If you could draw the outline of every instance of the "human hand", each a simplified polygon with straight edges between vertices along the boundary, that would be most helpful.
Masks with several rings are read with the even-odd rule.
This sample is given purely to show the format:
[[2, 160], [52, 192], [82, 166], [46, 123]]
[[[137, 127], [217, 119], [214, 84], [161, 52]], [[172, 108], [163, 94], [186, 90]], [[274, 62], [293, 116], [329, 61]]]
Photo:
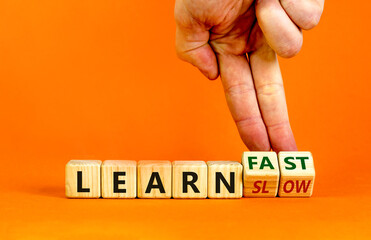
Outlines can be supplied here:
[[195, 66], [207, 77], [211, 80], [216, 79], [220, 74], [225, 93], [227, 102], [233, 118], [243, 141], [250, 150], [265, 151], [272, 149], [277, 152], [282, 150], [291, 151], [297, 150], [295, 140], [290, 126], [281, 74], [277, 59], [276, 53], [283, 57], [292, 57], [300, 51], [302, 44], [302, 29], [308, 30], [317, 25], [323, 10], [324, 0], [190, 0], [176, 0], [175, 8], [176, 30], [176, 49], [179, 57]]

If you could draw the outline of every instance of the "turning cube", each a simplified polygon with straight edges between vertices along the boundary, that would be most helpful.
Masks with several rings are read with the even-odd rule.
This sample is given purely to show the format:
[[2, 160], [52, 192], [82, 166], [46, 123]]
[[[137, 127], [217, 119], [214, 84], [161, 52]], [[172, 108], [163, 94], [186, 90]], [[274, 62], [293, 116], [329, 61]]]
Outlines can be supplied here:
[[309, 197], [312, 195], [314, 182], [315, 178], [315, 172], [313, 160], [311, 152], [280, 152], [278, 155], [281, 175], [280, 179], [279, 194], [280, 197]]
[[243, 189], [242, 180], [242, 166], [239, 162], [233, 161], [207, 161], [208, 169], [208, 198], [241, 198]]
[[277, 195], [279, 182], [279, 175], [280, 175], [278, 163], [277, 156], [275, 152], [244, 152], [242, 156], [242, 163], [244, 168], [243, 173], [243, 193], [244, 197], [274, 197]]
[[137, 166], [138, 176], [138, 182], [137, 186], [138, 192], [138, 198], [171, 198], [172, 174], [172, 166], [170, 161], [152, 161], [144, 160], [138, 162], [138, 168]]
[[102, 177], [102, 198], [136, 198], [137, 169], [137, 165], [136, 161], [126, 160], [107, 160], [103, 162], [101, 169]]
[[72, 198], [99, 198], [101, 195], [101, 165], [102, 161], [98, 160], [71, 160], [66, 164], [65, 173], [65, 192], [67, 197]]
[[207, 198], [207, 164], [203, 161], [174, 161], [172, 165], [173, 167], [173, 192], [172, 196], [175, 198]]

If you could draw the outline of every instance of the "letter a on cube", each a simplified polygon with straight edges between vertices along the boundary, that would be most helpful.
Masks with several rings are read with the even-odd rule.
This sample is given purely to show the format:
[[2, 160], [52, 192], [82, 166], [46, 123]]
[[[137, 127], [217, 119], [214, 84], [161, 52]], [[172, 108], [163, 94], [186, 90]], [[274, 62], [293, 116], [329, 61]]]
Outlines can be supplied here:
[[279, 175], [280, 174], [279, 169], [278, 163], [277, 156], [275, 152], [244, 152], [242, 158], [242, 163], [244, 167], [243, 176], [244, 189], [243, 192], [244, 197], [275, 197], [278, 191]]
[[126, 160], [105, 160], [102, 165], [102, 198], [136, 198], [137, 169], [137, 165], [136, 161]]
[[101, 160], [71, 160], [66, 164], [65, 173], [65, 188], [66, 196], [70, 198], [99, 198], [101, 195]]
[[172, 180], [172, 166], [170, 161], [152, 161], [144, 160], [138, 162], [138, 197], [141, 198], [171, 198], [171, 194], [172, 188], [171, 190]]
[[280, 179], [279, 194], [280, 197], [309, 197], [312, 195], [314, 182], [315, 178], [315, 170], [312, 155], [310, 152], [280, 152], [278, 156], [281, 175]]
[[173, 198], [207, 198], [207, 164], [203, 161], [173, 161]]
[[242, 182], [242, 166], [239, 162], [233, 161], [207, 161], [208, 169], [208, 198], [241, 198], [243, 189]]

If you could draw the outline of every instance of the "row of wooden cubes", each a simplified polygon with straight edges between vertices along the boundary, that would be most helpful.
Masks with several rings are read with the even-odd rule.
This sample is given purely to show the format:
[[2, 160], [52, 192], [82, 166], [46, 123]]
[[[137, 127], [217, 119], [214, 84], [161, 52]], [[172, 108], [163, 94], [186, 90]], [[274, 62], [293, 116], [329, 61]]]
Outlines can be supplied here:
[[128, 160], [107, 160], [103, 162], [99, 160], [70, 160], [66, 166], [66, 196], [72, 198], [138, 198], [229, 198], [254, 197], [274, 197], [278, 195], [282, 197], [308, 197], [312, 195], [315, 173], [312, 155], [308, 152], [280, 152], [277, 159], [276, 152], [244, 152], [242, 158], [242, 166], [239, 162], [233, 161], [187, 161], [152, 161], [146, 160], [137, 162]]

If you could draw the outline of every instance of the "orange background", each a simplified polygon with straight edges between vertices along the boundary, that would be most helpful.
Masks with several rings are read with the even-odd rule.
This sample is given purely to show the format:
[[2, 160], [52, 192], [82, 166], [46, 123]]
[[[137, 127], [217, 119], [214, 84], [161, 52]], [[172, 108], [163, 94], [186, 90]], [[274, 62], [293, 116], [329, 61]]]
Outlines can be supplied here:
[[304, 45], [300, 54], [292, 60], [280, 59], [293, 131], [300, 150], [308, 150], [313, 152], [317, 174], [313, 197], [308, 199], [170, 200], [90, 200], [68, 199], [64, 198], [64, 167], [69, 159], [166, 159], [239, 160], [245, 148], [239, 137], [226, 105], [220, 80], [213, 82], [206, 80], [198, 70], [176, 58], [174, 47], [175, 24], [173, 18], [173, 1], [35, 1], [1, 0], [0, 5], [0, 148], [1, 169], [0, 182], [0, 239], [56, 239], [118, 237], [125, 239], [211, 239], [273, 237], [358, 239], [371, 237], [370, 204], [371, 200], [370, 161], [371, 105], [370, 50], [370, 2], [354, 3], [347, 1], [327, 1], [321, 23], [314, 30], [304, 33]]

